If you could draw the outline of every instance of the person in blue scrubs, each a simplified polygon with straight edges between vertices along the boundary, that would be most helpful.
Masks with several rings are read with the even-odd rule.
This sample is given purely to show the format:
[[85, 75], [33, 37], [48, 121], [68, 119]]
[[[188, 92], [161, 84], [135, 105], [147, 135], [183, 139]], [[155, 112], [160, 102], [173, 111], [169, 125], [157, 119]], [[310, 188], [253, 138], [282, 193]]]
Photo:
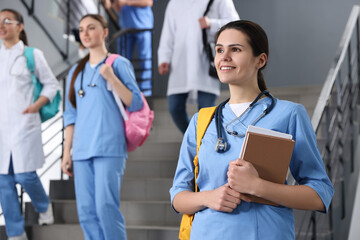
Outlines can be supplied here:
[[[239, 116], [241, 117], [229, 126], [240, 134], [245, 133], [248, 125], [252, 124], [271, 103], [271, 99], [263, 96], [251, 109], [241, 116], [247, 107], [266, 87], [262, 74], [268, 58], [268, 42], [266, 34], [260, 26], [250, 21], [241, 20], [228, 23], [219, 30], [216, 36], [216, 55], [214, 60], [220, 81], [229, 85], [230, 93], [230, 100], [223, 108], [221, 129], [224, 133], [228, 144], [228, 150], [222, 153], [216, 152], [214, 148], [217, 138], [215, 119], [211, 121], [203, 138], [199, 151], [199, 174], [197, 180], [199, 192], [194, 192], [194, 170], [193, 159], [196, 154], [196, 131], [198, 115], [194, 115], [184, 136], [180, 152], [179, 160], [170, 194], [173, 208], [178, 212], [185, 214], [195, 214], [191, 230], [191, 239], [245, 239], [249, 240], [262, 239], [286, 240], [295, 239], [293, 209], [300, 209], [327, 212], [334, 192], [333, 187], [326, 173], [316, 142], [315, 134], [305, 108], [299, 104], [277, 99], [274, 107], [270, 113], [262, 117], [254, 124], [260, 127], [291, 134], [295, 142], [292, 158], [289, 167], [292, 174], [299, 185], [276, 184], [259, 178], [258, 173], [252, 164], [239, 158], [240, 151], [245, 137], [238, 137], [225, 133], [224, 129], [227, 124]], [[279, 204], [277, 207], [253, 202], [244, 194], [251, 194]]]
[[[152, 31], [150, 30], [133, 33], [128, 33], [118, 39], [118, 53], [131, 60], [133, 57], [135, 46], [140, 64], [141, 71], [139, 75], [138, 82], [140, 88], [144, 95], [147, 97], [152, 95]], [[113, 6], [119, 13], [118, 22], [121, 29], [153, 29], [154, 23], [153, 13], [151, 8], [153, 5], [154, 0], [114, 0]]]
[[62, 164], [63, 171], [70, 176], [74, 176], [78, 216], [86, 240], [94, 239], [99, 240], [111, 240], [126, 239], [125, 221], [120, 211], [120, 189], [127, 157], [124, 127], [124, 121], [111, 91], [107, 90], [107, 84], [110, 84], [130, 112], [140, 110], [143, 105], [141, 94], [136, 83], [133, 68], [130, 62], [122, 57], [116, 58], [112, 67], [104, 63], [108, 55], [105, 45], [105, 40], [108, 34], [108, 26], [106, 20], [99, 15], [88, 14], [81, 19], [79, 27], [80, 38], [84, 46], [89, 48], [89, 54], [70, 70], [68, 78], [65, 101], [64, 123], [65, 129], [65, 143]]

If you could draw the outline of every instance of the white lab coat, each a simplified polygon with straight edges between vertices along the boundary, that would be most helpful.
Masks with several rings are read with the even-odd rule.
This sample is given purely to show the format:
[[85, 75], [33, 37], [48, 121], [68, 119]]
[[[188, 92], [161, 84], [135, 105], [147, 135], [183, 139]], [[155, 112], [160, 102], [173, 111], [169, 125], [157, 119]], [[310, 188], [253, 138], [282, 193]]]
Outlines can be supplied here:
[[[12, 155], [14, 173], [20, 173], [32, 171], [42, 167], [44, 160], [44, 156], [41, 137], [41, 122], [39, 113], [31, 114], [21, 114], [25, 109], [33, 103], [33, 89], [34, 89], [29, 70], [27, 69], [25, 56], [23, 56], [24, 50], [24, 43], [20, 41], [8, 50], [3, 44], [0, 49], [0, 174], [8, 174], [10, 159], [10, 155]], [[48, 65], [41, 50], [34, 49], [34, 59], [36, 69], [35, 74], [43, 85], [41, 95], [46, 97], [52, 100], [59, 89], [59, 84]]]
[[[220, 93], [220, 83], [217, 79], [210, 77], [208, 73], [209, 67], [209, 62], [203, 49], [202, 32], [198, 19], [202, 17], [208, 4], [208, 0], [170, 0], [167, 7], [158, 50], [158, 65], [165, 62], [170, 64], [170, 73], [168, 85], [167, 95], [191, 92], [203, 91], [217, 95]], [[231, 21], [238, 20], [239, 16], [235, 8], [232, 0], [214, 0], [214, 1], [207, 15], [212, 25], [208, 31], [208, 40], [212, 40], [217, 30], [222, 26]]]

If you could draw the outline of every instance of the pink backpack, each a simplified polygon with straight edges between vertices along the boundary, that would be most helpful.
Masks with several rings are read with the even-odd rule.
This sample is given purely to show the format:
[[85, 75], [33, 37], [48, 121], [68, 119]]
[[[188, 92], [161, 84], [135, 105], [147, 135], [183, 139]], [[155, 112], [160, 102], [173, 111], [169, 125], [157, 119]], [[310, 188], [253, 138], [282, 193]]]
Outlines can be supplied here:
[[[124, 116], [125, 130], [126, 139], [127, 147], [127, 151], [130, 152], [134, 151], [135, 149], [143, 144], [149, 135], [150, 128], [151, 128], [154, 117], [154, 112], [150, 109], [146, 100], [143, 94], [141, 92], [143, 104], [143, 108], [139, 110], [134, 112], [130, 112], [125, 108], [126, 115]], [[116, 54], [112, 54], [106, 59], [105, 63], [111, 66], [116, 58], [120, 56]], [[114, 96], [117, 101], [119, 108], [123, 108], [118, 96], [118, 95], [113, 92]], [[126, 121], [126, 116], [128, 118]], [[122, 113], [121, 109], [120, 110]]]

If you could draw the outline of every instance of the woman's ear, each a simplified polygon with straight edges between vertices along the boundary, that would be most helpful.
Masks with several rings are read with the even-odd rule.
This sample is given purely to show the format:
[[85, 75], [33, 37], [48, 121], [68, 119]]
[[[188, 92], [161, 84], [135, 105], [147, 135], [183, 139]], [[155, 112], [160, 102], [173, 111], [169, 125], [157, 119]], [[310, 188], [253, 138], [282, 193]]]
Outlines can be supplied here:
[[260, 69], [266, 64], [267, 60], [267, 55], [265, 53], [261, 53], [257, 58], [258, 58], [257, 65], [258, 69]]
[[23, 23], [19, 23], [18, 27], [19, 25], [19, 33], [21, 33], [24, 29], [24, 24]]
[[104, 38], [108, 38], [107, 37], [109, 33], [109, 29], [108, 28], [104, 28]]

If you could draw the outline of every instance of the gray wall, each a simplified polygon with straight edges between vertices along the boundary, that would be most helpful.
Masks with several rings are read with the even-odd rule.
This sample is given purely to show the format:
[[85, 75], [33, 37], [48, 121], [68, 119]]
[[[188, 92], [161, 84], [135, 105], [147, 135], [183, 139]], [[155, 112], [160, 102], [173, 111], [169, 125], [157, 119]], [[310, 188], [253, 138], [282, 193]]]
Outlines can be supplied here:
[[[345, 26], [353, 5], [360, 4], [360, 0], [250, 0], [233, 0], [241, 19], [246, 19], [254, 21], [261, 25], [267, 32], [270, 44], [270, 50], [269, 63], [265, 72], [265, 76], [268, 86], [272, 87], [285, 86], [308, 85], [320, 85], [324, 82], [331, 64], [334, 58]], [[164, 13], [168, 0], [159, 0], [154, 3], [153, 9], [155, 21], [154, 42], [154, 57], [155, 71], [157, 68], [157, 63], [156, 54], [163, 21]], [[154, 91], [155, 95], [164, 95], [166, 91], [167, 81], [167, 77], [159, 76], [156, 70], [154, 76]]]
[[[233, 0], [241, 19], [246, 19], [254, 21], [260, 24], [268, 34], [270, 45], [270, 52], [269, 63], [265, 75], [266, 80], [269, 87], [304, 85], [320, 85], [324, 82], [331, 64], [334, 58], [345, 26], [353, 4], [360, 4], [360, 0]], [[19, 0], [0, 0], [0, 8], [11, 7], [19, 10], [26, 17], [25, 26], [29, 36], [30, 44], [43, 50], [49, 62], [55, 73], [60, 72], [67, 64], [63, 62], [60, 56], [49, 42], [44, 42], [45, 36], [32, 19], [28, 17], [25, 9]], [[165, 10], [168, 0], [156, 0], [153, 7], [155, 21], [154, 38], [154, 96], [165, 96], [167, 85], [167, 76], [160, 76], [157, 72], [157, 51]], [[54, 13], [50, 10], [54, 0], [36, 0], [36, 12], [47, 12], [47, 16], [52, 24], [53, 36], [63, 45], [65, 41], [60, 34], [63, 28], [62, 23], [56, 24], [57, 19]], [[76, 46], [74, 45], [71, 51], [76, 54]], [[76, 61], [76, 55], [70, 59]]]

